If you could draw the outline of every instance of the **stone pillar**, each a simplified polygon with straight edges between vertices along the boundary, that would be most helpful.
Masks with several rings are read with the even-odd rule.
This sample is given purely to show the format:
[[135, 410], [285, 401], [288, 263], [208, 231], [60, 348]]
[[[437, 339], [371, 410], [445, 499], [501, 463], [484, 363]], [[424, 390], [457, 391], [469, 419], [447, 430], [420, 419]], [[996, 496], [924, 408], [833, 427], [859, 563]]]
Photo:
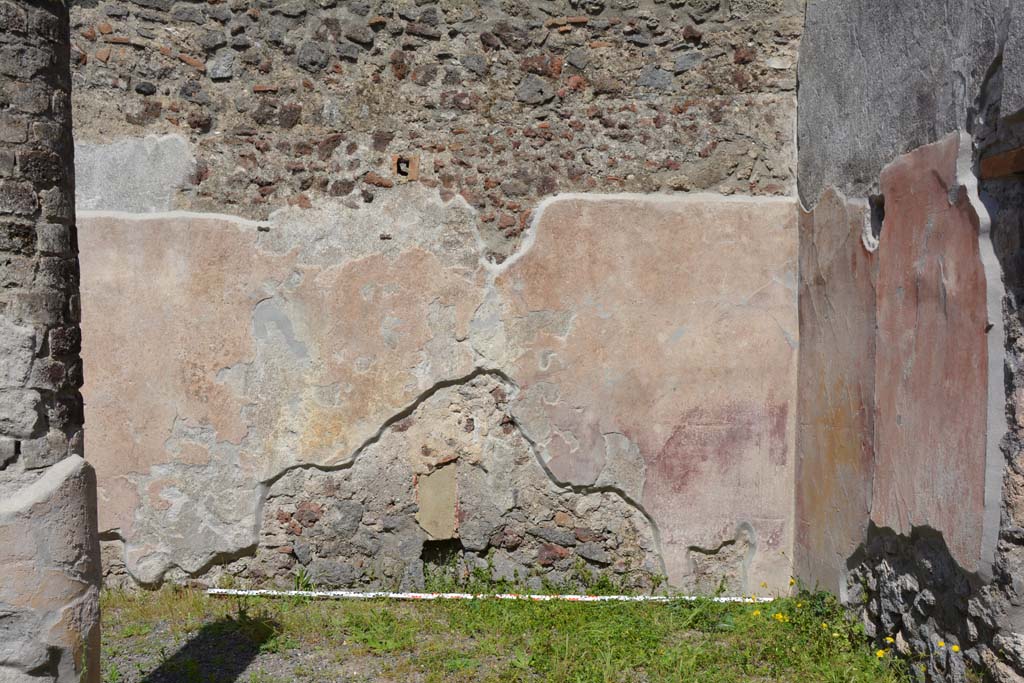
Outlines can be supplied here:
[[75, 224], [69, 57], [70, 53], [68, 8], [58, 0], [0, 0], [0, 681], [42, 680], [65, 681], [99, 681], [99, 579], [95, 476], [83, 459], [83, 406], [81, 396], [79, 273]]

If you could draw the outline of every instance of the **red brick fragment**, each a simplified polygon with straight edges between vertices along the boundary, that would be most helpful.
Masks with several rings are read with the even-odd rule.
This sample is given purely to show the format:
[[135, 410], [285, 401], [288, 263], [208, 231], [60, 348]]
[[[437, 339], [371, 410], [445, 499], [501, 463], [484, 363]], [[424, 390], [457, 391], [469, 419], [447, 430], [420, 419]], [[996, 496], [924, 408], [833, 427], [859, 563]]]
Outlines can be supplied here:
[[703, 35], [694, 25], [690, 24], [683, 29], [682, 34], [684, 40], [694, 43], [699, 43], [702, 41]]
[[557, 561], [566, 557], [570, 554], [568, 550], [560, 546], [553, 544], [542, 544], [538, 550], [537, 557], [537, 562], [542, 566], [550, 566], [556, 563]]
[[364, 182], [368, 184], [383, 188], [392, 188], [395, 183], [391, 180], [371, 171], [363, 178]]
[[742, 46], [735, 50], [733, 60], [735, 64], [746, 64], [755, 60], [756, 52], [753, 47], [746, 46]]
[[201, 72], [205, 72], [206, 68], [205, 63], [200, 59], [180, 52], [178, 55], [179, 60]]

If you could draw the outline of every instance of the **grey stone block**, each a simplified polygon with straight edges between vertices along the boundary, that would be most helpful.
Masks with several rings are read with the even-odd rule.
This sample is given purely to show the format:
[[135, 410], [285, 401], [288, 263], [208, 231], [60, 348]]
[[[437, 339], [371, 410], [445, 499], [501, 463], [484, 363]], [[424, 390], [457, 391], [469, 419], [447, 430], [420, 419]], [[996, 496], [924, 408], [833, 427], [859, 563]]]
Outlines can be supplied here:
[[38, 407], [41, 402], [41, 397], [38, 391], [24, 389], [0, 389], [0, 435], [18, 438], [30, 438], [37, 430], [42, 420]]
[[26, 470], [39, 469], [53, 465], [65, 459], [69, 455], [67, 438], [62, 432], [51, 430], [45, 436], [35, 439], [29, 439], [21, 442], [21, 456], [20, 461]]
[[38, 206], [35, 192], [31, 183], [10, 180], [0, 181], [0, 214], [30, 215], [34, 213]]
[[542, 104], [552, 99], [555, 93], [553, 87], [543, 79], [533, 74], [528, 74], [516, 89], [515, 93], [516, 99], [527, 104], [534, 105]]
[[648, 65], [642, 69], [637, 79], [637, 85], [642, 88], [647, 88], [659, 90], [666, 90], [672, 87], [673, 77], [672, 73], [653, 65]]
[[35, 349], [35, 334], [34, 329], [30, 327], [17, 325], [0, 316], [0, 387], [21, 387], [26, 380], [31, 367]]
[[222, 50], [215, 55], [207, 64], [207, 72], [209, 77], [216, 81], [232, 79], [235, 60], [235, 56], [233, 52], [226, 50]]

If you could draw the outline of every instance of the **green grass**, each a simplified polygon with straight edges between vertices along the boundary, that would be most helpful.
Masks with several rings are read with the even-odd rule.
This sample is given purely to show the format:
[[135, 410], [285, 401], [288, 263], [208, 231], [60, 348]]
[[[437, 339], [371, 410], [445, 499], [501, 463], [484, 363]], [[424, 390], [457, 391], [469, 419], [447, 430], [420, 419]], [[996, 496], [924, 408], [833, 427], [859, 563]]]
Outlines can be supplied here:
[[[545, 682], [555, 683], [697, 681], [704, 683], [749, 682], [905, 683], [905, 665], [888, 652], [882, 658], [830, 595], [805, 593], [768, 604], [719, 605], [709, 600], [664, 603], [537, 603], [490, 600], [422, 603], [360, 602], [210, 598], [198, 591], [166, 588], [152, 593], [107, 592], [103, 598], [105, 638], [104, 678], [108, 681], [126, 681], [125, 656], [143, 657], [164, 642], [187, 642], [190, 635], [212, 626], [258, 644], [259, 654], [243, 680], [289, 680], [268, 674], [268, 656], [317, 653], [347, 666], [360, 661], [370, 680]], [[215, 663], [188, 660], [174, 662], [184, 681], [218, 681]], [[174, 654], [174, 649], [153, 661], [155, 666]]]

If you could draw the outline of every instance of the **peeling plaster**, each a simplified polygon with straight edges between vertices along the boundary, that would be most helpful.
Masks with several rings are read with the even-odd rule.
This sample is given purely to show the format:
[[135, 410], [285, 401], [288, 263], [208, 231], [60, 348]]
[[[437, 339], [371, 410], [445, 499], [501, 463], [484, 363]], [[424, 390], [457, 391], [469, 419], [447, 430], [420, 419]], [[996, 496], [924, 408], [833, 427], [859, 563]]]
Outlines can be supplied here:
[[[645, 433], [660, 424], [623, 428], [612, 422], [595, 432], [560, 423], [558, 415], [586, 415], [591, 398], [571, 398], [563, 382], [529, 381], [529, 396], [541, 399], [528, 421], [520, 375], [560, 373], [584, 361], [556, 347], [588, 342], [594, 324], [621, 325], [623, 295], [595, 290], [570, 306], [521, 306], [532, 273], [558, 251], [537, 251], [538, 233], [562, 229], [565, 209], [587, 222], [607, 213], [583, 215], [587, 207], [624, 207], [639, 203], [654, 215], [685, 216], [717, 211], [746, 220], [769, 220], [768, 239], [795, 245], [792, 200], [696, 196], [587, 195], [553, 198], [538, 208], [522, 249], [500, 266], [486, 261], [471, 209], [462, 201], [441, 202], [435, 193], [410, 184], [357, 211], [323, 201], [310, 210], [284, 209], [264, 223], [175, 212], [146, 216], [87, 211], [82, 216], [87, 291], [104, 264], [119, 260], [102, 254], [121, 242], [103, 231], [126, 231], [135, 240], [157, 239], [167, 253], [190, 248], [203, 265], [167, 271], [184, 282], [222, 270], [227, 262], [205, 261], [222, 248], [246, 262], [243, 282], [201, 286], [199, 298], [182, 301], [212, 319], [247, 316], [250, 338], [227, 344], [190, 335], [189, 344], [215, 353], [190, 375], [228, 393], [236, 411], [204, 414], [182, 403], [166, 419], [167, 429], [217, 434], [212, 440], [161, 436], [161, 449], [180, 464], [152, 462], [124, 479], [113, 460], [101, 468], [101, 483], [130, 482], [141, 504], [119, 495], [122, 511], [135, 510], [130, 524], [116, 511], [104, 527], [125, 539], [129, 571], [149, 585], [179, 570], [195, 577], [223, 560], [233, 562], [257, 552], [263, 506], [275, 483], [295, 470], [339, 472], [351, 469], [362, 453], [436, 392], [492, 375], [517, 388], [512, 393], [514, 423], [552, 484], [576, 494], [612, 494], [641, 513], [653, 530], [661, 571], [685, 583], [683, 554], [666, 566], [662, 525], [671, 508], [652, 513], [646, 493], [652, 482], [649, 458], [660, 437]], [[715, 297], [694, 297], [687, 307], [713, 306], [723, 317], [762, 316], [761, 305], [792, 306], [787, 323], [778, 313], [764, 315], [763, 332], [778, 340], [787, 356], [795, 351], [794, 255], [780, 256], [759, 282], [749, 284], [735, 307], [724, 293], [734, 276], [726, 273], [708, 280], [723, 293]], [[242, 496], [222, 495], [227, 508], [199, 507], [224, 522], [194, 518], [179, 503], [202, 493], [162, 483], [180, 479], [207, 481], [186, 463], [217, 462], [215, 480], [226, 482]], [[585, 481], [556, 476], [547, 443], [556, 433], [594, 454], [596, 467]], [[680, 321], [665, 327], [664, 335], [685, 326], [687, 334], [672, 345], [659, 344], [651, 353], [685, 355], [713, 328]], [[600, 375], [611, 397], [636, 385], [631, 361], [621, 354]], [[758, 534], [783, 549], [790, 544], [785, 511], [781, 509], [758, 520]], [[756, 437], [766, 455], [791, 447], [793, 409], [783, 411], [782, 434]], [[208, 529], [209, 543], [175, 550], [175, 525]], [[767, 548], [756, 570], [781, 586], [791, 573], [788, 566], [774, 569]], [[641, 242], [697, 229], [686, 223], [634, 229], [658, 230]], [[157, 281], [159, 297], [139, 291], [150, 306], [182, 286]], [[739, 233], [723, 242], [732, 250], [753, 244], [754, 235]], [[532, 361], [522, 355], [539, 333], [545, 340]], [[196, 332], [235, 330], [237, 323], [215, 322]], [[582, 282], [558, 281], [547, 292], [570, 291]], [[148, 499], [177, 512], [174, 519], [149, 506]], [[651, 276], [675, 278], [676, 264]], [[129, 277], [133, 266], [124, 263], [113, 277]], [[225, 418], [240, 426], [222, 434]], [[115, 434], [110, 427], [100, 427], [99, 439]], [[691, 538], [689, 545], [702, 545], [710, 535]], [[167, 311], [160, 319], [175, 320], [183, 314]], [[792, 458], [782, 458], [779, 473], [791, 466]], [[193, 360], [191, 351], [168, 366]], [[91, 316], [110, 317], [86, 309], [86, 330]], [[140, 246], [136, 252], [151, 256], [156, 250]], [[412, 289], [409, 277], [425, 268]], [[721, 223], [708, 239], [724, 235]], [[118, 446], [100, 446], [117, 456]], [[256, 524], [244, 523], [254, 509]], [[643, 258], [662, 258], [656, 249]]]

